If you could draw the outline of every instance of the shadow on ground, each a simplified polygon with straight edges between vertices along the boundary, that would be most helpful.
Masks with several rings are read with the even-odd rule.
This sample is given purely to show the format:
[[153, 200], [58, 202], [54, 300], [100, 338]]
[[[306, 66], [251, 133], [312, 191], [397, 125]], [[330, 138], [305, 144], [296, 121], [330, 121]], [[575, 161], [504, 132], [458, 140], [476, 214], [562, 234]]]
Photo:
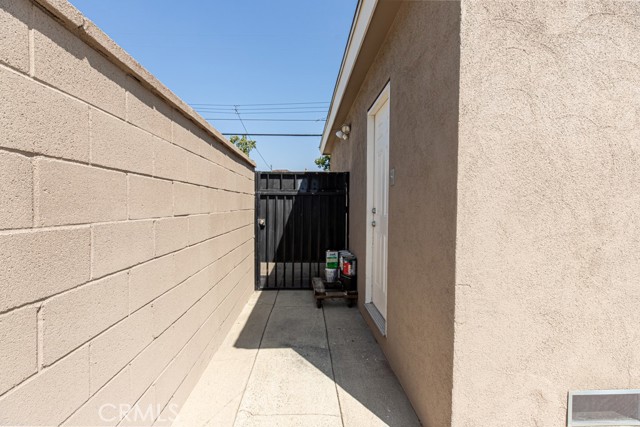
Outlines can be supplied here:
[[234, 344], [235, 349], [258, 350], [252, 371], [238, 411], [235, 425], [275, 425], [273, 416], [285, 416], [292, 425], [298, 425], [292, 417], [299, 417], [300, 425], [372, 426], [377, 425], [400, 426], [418, 426], [419, 422], [403, 390], [357, 308], [347, 308], [344, 301], [326, 302], [323, 309], [317, 309], [311, 291], [273, 291], [257, 294], [250, 314]]

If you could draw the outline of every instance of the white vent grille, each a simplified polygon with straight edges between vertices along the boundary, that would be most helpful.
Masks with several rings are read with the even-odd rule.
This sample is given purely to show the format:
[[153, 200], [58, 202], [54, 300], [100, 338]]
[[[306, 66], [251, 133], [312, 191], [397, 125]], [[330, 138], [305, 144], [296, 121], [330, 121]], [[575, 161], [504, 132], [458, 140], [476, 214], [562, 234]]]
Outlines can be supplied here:
[[568, 412], [568, 427], [595, 427], [610, 426], [621, 427], [640, 426], [640, 390], [593, 390], [589, 391], [575, 391], [569, 393]]

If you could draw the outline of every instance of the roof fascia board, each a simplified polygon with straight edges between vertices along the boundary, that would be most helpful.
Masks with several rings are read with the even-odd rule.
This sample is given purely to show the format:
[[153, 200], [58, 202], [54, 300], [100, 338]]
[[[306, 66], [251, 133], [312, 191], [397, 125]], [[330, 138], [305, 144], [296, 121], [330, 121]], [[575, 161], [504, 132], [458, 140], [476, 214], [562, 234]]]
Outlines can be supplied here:
[[326, 121], [320, 146], [320, 150], [323, 154], [333, 130], [335, 120], [349, 81], [367, 33], [379, 0], [360, 0], [351, 30], [350, 35], [343, 59], [332, 99], [328, 120]]

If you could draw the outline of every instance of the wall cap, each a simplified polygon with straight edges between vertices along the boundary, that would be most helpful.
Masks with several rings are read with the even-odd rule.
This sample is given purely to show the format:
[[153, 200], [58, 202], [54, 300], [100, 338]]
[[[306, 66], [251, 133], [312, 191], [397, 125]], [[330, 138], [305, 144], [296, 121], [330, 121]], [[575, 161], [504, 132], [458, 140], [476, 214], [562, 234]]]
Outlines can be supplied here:
[[216, 129], [192, 108], [163, 84], [106, 34], [96, 25], [66, 0], [30, 0], [38, 5], [54, 17], [67, 29], [91, 47], [99, 52], [121, 69], [135, 78], [146, 88], [158, 96], [183, 115], [206, 132], [238, 158], [254, 168], [257, 164], [229, 141]]

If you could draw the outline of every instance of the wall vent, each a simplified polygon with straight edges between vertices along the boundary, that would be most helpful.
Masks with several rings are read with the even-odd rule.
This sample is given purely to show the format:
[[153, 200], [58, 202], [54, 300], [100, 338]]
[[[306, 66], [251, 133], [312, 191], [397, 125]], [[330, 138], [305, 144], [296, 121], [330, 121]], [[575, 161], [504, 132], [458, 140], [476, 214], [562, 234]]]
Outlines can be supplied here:
[[569, 393], [568, 410], [568, 427], [596, 427], [610, 426], [621, 427], [640, 426], [640, 390], [591, 390], [587, 391], [574, 391]]

